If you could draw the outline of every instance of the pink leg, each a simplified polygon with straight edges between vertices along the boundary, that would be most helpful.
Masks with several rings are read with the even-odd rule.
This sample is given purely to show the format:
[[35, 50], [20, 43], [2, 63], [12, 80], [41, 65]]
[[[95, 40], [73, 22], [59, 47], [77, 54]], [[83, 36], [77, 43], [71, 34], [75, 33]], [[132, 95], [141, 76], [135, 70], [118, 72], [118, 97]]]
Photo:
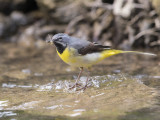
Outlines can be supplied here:
[[71, 87], [68, 89], [76, 88], [76, 87], [78, 84], [78, 82], [83, 71], [83, 67], [80, 67], [80, 72], [76, 80], [75, 84]]
[[87, 84], [89, 80], [90, 74], [89, 70], [88, 73], [86, 81], [85, 86], [79, 89], [79, 90], [83, 90], [81, 89], [85, 90], [87, 88]]

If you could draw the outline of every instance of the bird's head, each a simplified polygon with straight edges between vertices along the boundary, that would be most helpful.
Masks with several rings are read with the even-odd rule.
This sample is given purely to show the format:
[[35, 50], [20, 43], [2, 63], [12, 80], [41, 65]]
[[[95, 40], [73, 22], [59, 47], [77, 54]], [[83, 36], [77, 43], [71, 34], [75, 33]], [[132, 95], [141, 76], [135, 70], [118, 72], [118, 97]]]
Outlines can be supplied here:
[[54, 44], [56, 47], [59, 53], [63, 53], [63, 52], [67, 46], [69, 42], [70, 36], [66, 35], [68, 34], [61, 33], [57, 33], [59, 34], [55, 34], [51, 39], [46, 41], [47, 43]]

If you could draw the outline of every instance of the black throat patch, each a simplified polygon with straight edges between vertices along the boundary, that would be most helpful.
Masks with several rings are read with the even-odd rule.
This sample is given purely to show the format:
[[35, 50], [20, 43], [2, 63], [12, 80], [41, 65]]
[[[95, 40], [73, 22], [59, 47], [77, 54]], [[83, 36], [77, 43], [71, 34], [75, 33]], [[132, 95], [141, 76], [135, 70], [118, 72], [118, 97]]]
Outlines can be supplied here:
[[54, 43], [56, 47], [58, 52], [61, 54], [62, 54], [65, 49], [66, 49], [67, 45], [62, 43]]

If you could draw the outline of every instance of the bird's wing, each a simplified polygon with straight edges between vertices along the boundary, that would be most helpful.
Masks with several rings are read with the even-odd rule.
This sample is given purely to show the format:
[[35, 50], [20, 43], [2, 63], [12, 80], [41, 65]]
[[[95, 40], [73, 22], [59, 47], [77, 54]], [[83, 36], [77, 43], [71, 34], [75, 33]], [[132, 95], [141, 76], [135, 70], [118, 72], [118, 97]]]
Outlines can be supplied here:
[[78, 48], [78, 53], [82, 55], [87, 55], [85, 54], [92, 53], [99, 52], [103, 51], [107, 49], [110, 49], [110, 46], [105, 46], [98, 44], [90, 43], [90, 44], [86, 46], [79, 49]]
[[78, 53], [78, 54], [83, 55], [85, 55], [89, 53], [99, 52], [103, 51], [107, 49], [110, 49], [110, 46], [104, 46], [96, 43], [92, 43], [88, 41], [80, 39], [73, 37], [72, 37], [70, 41], [70, 46], [76, 49], [77, 49]]

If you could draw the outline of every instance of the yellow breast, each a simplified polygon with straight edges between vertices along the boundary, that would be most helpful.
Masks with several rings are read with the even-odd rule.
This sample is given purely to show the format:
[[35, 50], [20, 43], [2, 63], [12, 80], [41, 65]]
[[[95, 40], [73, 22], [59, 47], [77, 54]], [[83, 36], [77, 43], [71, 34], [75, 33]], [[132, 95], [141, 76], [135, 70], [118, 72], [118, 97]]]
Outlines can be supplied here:
[[[82, 55], [78, 54], [77, 50], [74, 48], [66, 48], [61, 55], [57, 50], [57, 52], [58, 54], [63, 61], [68, 64], [72, 66], [79, 67], [90, 67], [100, 61], [108, 57], [121, 53], [125, 53], [132, 52], [141, 54], [145, 54], [141, 52], [132, 51], [128, 51], [116, 50], [110, 49], [112, 50], [105, 50], [101, 52], [89, 53], [85, 55]], [[149, 54], [152, 55], [154, 54]]]
[[84, 55], [80, 55], [78, 54], [76, 49], [72, 48], [66, 48], [61, 55], [57, 50], [57, 52], [58, 54], [63, 61], [68, 64], [72, 66], [79, 67], [89, 67], [96, 63], [100, 60], [101, 56], [101, 54], [99, 53], [93, 53]]
[[75, 56], [76, 50], [72, 48], [66, 48], [61, 55], [57, 50], [57, 52], [58, 54], [61, 59], [66, 63], [71, 65], [72, 64], [76, 62]]

